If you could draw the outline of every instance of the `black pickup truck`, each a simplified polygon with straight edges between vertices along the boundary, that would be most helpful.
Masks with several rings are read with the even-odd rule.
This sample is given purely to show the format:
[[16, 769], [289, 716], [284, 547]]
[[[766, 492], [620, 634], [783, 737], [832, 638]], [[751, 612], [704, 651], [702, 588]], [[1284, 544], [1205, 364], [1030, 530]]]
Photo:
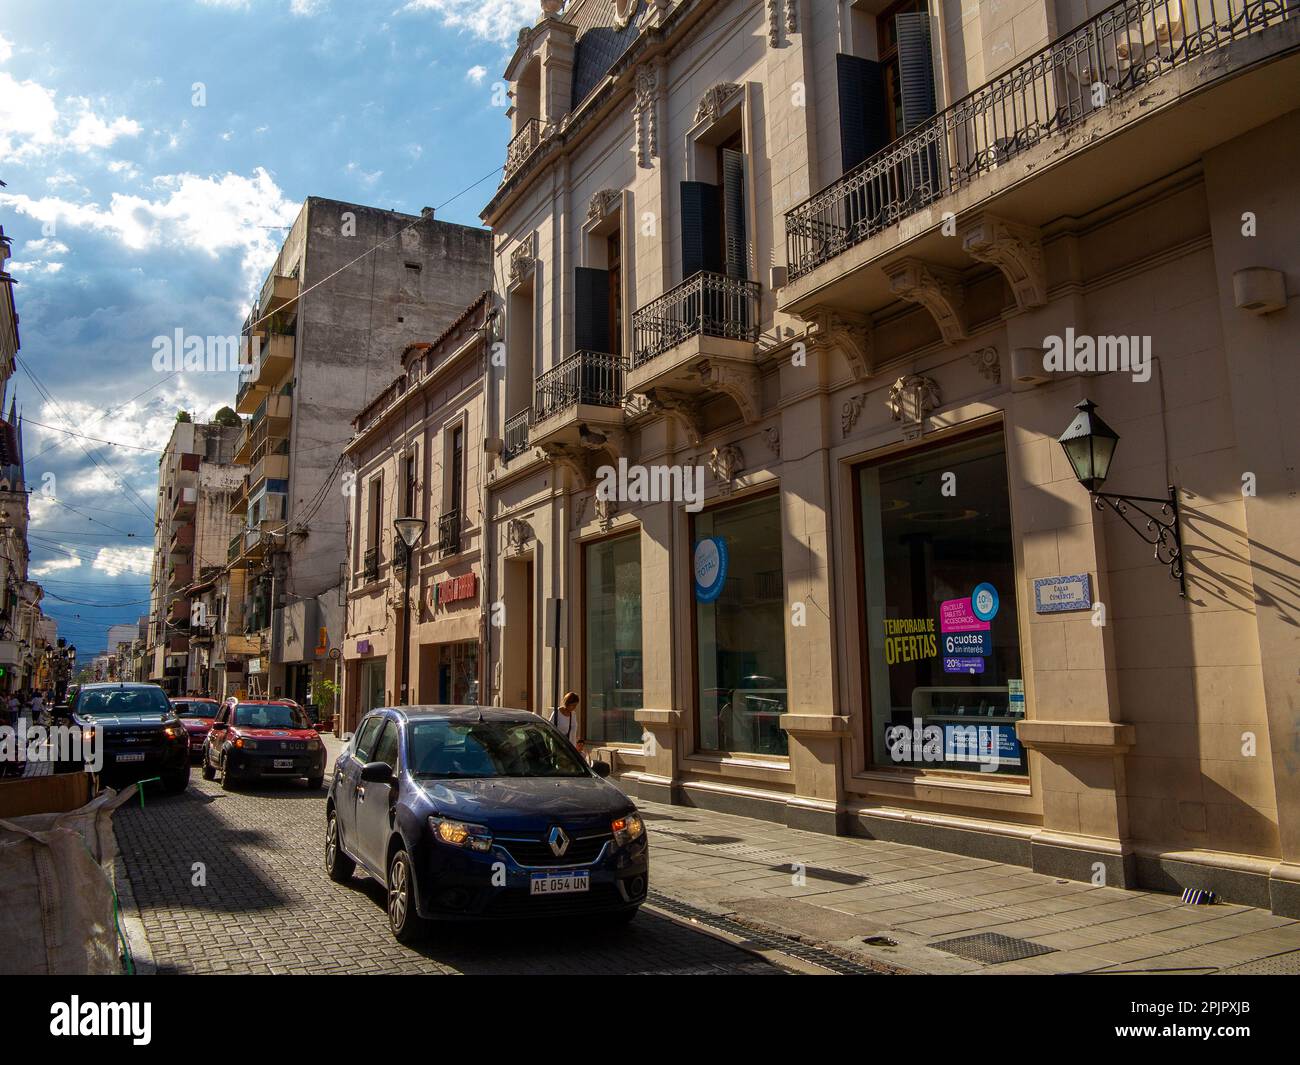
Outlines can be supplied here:
[[66, 705], [58, 708], [56, 718], [87, 731], [94, 728], [102, 753], [101, 779], [107, 782], [125, 784], [158, 777], [167, 792], [181, 792], [188, 786], [190, 767], [188, 732], [174, 712], [165, 692], [156, 685], [145, 683], [98, 683], [79, 686]]

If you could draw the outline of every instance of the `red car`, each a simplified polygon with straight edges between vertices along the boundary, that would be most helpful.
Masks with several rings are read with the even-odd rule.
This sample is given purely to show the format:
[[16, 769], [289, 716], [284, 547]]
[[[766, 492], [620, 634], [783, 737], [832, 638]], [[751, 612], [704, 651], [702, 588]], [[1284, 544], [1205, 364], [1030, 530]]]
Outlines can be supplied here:
[[170, 699], [171, 707], [188, 733], [189, 750], [192, 761], [200, 757], [213, 720], [216, 716], [221, 705], [215, 699], [192, 697]]
[[243, 700], [232, 706], [221, 706], [211, 726], [203, 747], [202, 772], [205, 779], [212, 780], [221, 772], [223, 790], [230, 790], [237, 782], [265, 777], [306, 778], [309, 789], [319, 789], [323, 784], [326, 756], [324, 743], [304, 712], [295, 704], [287, 701]]

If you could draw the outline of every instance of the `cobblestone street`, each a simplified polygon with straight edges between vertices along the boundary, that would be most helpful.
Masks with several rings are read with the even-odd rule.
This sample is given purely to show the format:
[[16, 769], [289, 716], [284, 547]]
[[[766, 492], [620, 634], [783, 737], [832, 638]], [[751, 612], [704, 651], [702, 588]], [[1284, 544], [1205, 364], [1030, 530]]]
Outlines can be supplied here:
[[331, 883], [322, 866], [325, 790], [307, 791], [301, 782], [277, 782], [227, 793], [194, 770], [189, 790], [175, 798], [149, 793], [143, 809], [134, 801], [120, 808], [113, 821], [134, 897], [158, 973], [377, 973], [770, 974], [782, 971], [760, 958], [644, 909], [629, 928], [616, 931], [550, 923], [514, 923], [435, 927], [429, 940], [416, 950], [396, 944], [388, 929], [381, 885], [359, 873], [348, 886]]

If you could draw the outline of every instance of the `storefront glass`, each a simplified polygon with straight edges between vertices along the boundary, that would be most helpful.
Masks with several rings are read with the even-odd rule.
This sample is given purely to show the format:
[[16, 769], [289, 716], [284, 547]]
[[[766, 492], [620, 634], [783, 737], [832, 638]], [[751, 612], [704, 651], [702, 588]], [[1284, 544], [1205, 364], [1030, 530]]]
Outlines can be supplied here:
[[859, 470], [867, 636], [867, 681], [871, 711], [870, 749], [875, 763], [1023, 775], [1025, 756], [1015, 735], [1015, 722], [1025, 715], [1007, 471], [1000, 431], [871, 464]]
[[459, 641], [437, 645], [437, 698], [439, 703], [446, 705], [478, 705], [478, 641]]
[[585, 660], [586, 664], [585, 737], [592, 743], [641, 743], [641, 729], [634, 719], [634, 712], [643, 706], [640, 539], [636, 533], [587, 545], [585, 549]]
[[702, 750], [785, 756], [788, 752], [787, 736], [778, 721], [786, 711], [785, 613], [779, 499], [773, 494], [761, 498], [714, 508], [693, 519], [692, 553], [696, 622], [699, 746]]

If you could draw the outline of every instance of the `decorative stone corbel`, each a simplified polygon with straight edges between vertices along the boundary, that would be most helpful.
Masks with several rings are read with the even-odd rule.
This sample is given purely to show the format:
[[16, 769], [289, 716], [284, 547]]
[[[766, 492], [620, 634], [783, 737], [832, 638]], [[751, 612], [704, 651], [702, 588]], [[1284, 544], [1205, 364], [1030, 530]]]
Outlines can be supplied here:
[[775, 456], [779, 458], [781, 455], [781, 434], [779, 426], [769, 426], [764, 431], [764, 441]]
[[963, 250], [974, 259], [997, 266], [1008, 282], [1020, 310], [1046, 304], [1046, 281], [1040, 231], [1033, 227], [1019, 225], [986, 213], [963, 225], [960, 233]]
[[683, 431], [689, 446], [693, 448], [700, 446], [703, 434], [699, 399], [692, 396], [661, 388], [648, 390], [645, 396], [650, 411], [674, 419]]
[[618, 512], [619, 506], [617, 499], [603, 499], [598, 496], [595, 503], [595, 515], [602, 529], [607, 532], [613, 524], [614, 518]]
[[659, 81], [658, 70], [654, 64], [645, 64], [637, 68], [634, 101], [634, 140], [638, 167], [648, 168], [653, 165], [650, 160], [658, 156], [658, 137], [657, 104], [659, 92]]
[[588, 226], [598, 224], [620, 205], [621, 199], [621, 194], [618, 190], [604, 189], [595, 193], [590, 200], [587, 217]]
[[734, 83], [719, 83], [706, 91], [697, 107], [693, 120], [695, 124], [706, 123], [711, 123], [717, 120], [725, 110], [728, 103], [734, 95], [741, 91], [741, 85]]
[[743, 454], [738, 446], [730, 444], [713, 448], [708, 463], [708, 468], [720, 485], [722, 495], [730, 495], [734, 486], [734, 479], [744, 468]]
[[950, 345], [966, 338], [966, 330], [961, 311], [964, 297], [957, 271], [931, 265], [917, 259], [909, 257], [883, 266], [889, 280], [891, 291], [898, 298], [921, 305], [930, 312], [940, 330], [944, 342]]
[[595, 477], [595, 449], [588, 447], [562, 443], [551, 443], [543, 445], [542, 449], [550, 462], [567, 470], [573, 475], [578, 490], [584, 490], [590, 487]]
[[705, 359], [695, 366], [695, 370], [704, 386], [726, 394], [736, 403], [746, 424], [752, 424], [758, 420], [761, 412], [761, 387], [757, 366], [739, 363]]
[[537, 249], [537, 232], [533, 231], [518, 243], [510, 253], [509, 266], [510, 282], [516, 282], [524, 279], [533, 271], [536, 265]]
[[871, 375], [873, 368], [873, 337], [871, 320], [867, 315], [821, 306], [810, 308], [804, 318], [809, 324], [806, 341], [811, 349], [819, 352], [834, 348], [842, 352], [848, 361], [855, 381], [863, 380]]
[[506, 524], [504, 531], [506, 542], [507, 552], [520, 553], [534, 537], [534, 533], [530, 524], [523, 519], [511, 518]]
[[842, 436], [846, 437], [851, 433], [865, 405], [867, 394], [862, 393], [849, 397], [843, 404], [841, 415]]

